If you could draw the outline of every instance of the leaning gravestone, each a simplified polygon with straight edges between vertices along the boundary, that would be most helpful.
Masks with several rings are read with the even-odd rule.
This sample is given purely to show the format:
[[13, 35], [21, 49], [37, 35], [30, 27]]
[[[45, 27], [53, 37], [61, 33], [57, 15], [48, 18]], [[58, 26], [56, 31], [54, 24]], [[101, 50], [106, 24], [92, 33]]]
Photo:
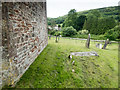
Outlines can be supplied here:
[[108, 38], [105, 42], [104, 47], [103, 45], [102, 49], [106, 49], [106, 48], [109, 43], [109, 39]]
[[90, 35], [89, 33], [88, 38], [86, 43], [86, 47], [89, 48], [90, 42]]

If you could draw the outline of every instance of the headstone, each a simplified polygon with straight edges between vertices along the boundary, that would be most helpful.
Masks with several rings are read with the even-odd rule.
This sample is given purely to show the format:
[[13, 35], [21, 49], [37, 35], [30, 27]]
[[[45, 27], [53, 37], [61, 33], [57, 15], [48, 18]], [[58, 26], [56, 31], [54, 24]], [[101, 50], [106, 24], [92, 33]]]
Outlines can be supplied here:
[[98, 44], [100, 43], [96, 44], [96, 47], [100, 49], [102, 49], [102, 44]]
[[60, 36], [58, 36], [58, 42], [60, 40]]
[[109, 39], [108, 38], [105, 42], [104, 47], [103, 45], [102, 49], [106, 49], [106, 48], [109, 43]]
[[102, 49], [102, 44], [100, 44], [99, 47], [99, 49]]
[[51, 39], [51, 35], [49, 35], [49, 39]]
[[90, 42], [90, 35], [89, 33], [88, 38], [86, 43], [86, 47], [89, 48]]

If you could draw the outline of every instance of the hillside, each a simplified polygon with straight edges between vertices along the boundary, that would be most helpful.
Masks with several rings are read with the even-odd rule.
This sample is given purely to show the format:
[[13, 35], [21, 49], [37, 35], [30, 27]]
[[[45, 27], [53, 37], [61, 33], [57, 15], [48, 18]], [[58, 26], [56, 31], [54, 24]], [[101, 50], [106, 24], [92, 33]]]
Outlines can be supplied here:
[[[79, 16], [80, 15], [84, 15], [88, 16], [91, 12], [96, 10], [100, 12], [102, 18], [103, 17], [112, 17], [116, 19], [117, 20], [119, 20], [118, 14], [119, 16], [118, 8], [120, 7], [116, 6], [112, 6], [114, 7], [108, 7], [102, 8], [94, 9], [83, 11], [77, 12]], [[55, 21], [57, 23], [55, 24], [60, 24], [64, 22], [64, 21], [67, 16], [68, 15], [63, 15], [65, 16], [61, 16], [56, 18], [48, 18], [48, 24], [49, 26], [51, 21]]]

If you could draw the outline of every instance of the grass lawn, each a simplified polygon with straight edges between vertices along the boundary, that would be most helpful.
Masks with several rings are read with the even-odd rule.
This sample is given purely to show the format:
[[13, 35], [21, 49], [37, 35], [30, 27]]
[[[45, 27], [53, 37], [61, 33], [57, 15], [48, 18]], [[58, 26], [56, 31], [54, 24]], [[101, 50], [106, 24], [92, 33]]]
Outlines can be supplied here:
[[[91, 42], [90, 49], [87, 49], [85, 46], [85, 41], [76, 40], [66, 39], [60, 39], [59, 43], [55, 43], [55, 38], [51, 38], [48, 45], [44, 50], [37, 58], [35, 61], [26, 72], [22, 77], [18, 83], [16, 84], [15, 88], [101, 88], [118, 88], [118, 44], [112, 44], [108, 45], [106, 50], [99, 49], [95, 47], [96, 43], [97, 42]], [[96, 51], [99, 55], [99, 57], [95, 56], [87, 57], [79, 57], [73, 56], [73, 58], [71, 61], [68, 57], [68, 56], [70, 53], [71, 52], [85, 52], [88, 51]], [[74, 60], [75, 61], [75, 65], [72, 65], [72, 61]], [[74, 71], [76, 72], [72, 72], [72, 69], [76, 70]]]

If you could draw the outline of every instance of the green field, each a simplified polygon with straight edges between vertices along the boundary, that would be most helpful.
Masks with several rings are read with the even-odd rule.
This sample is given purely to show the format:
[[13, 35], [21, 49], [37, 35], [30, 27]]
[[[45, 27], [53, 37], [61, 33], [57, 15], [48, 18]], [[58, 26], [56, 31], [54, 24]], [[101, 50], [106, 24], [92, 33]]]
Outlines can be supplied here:
[[[64, 39], [63, 38], [57, 43], [55, 43], [55, 38], [52, 37], [51, 41], [50, 39], [48, 45], [44, 50], [37, 58], [35, 61], [26, 72], [22, 77], [18, 83], [16, 84], [15, 88], [118, 88], [118, 44], [110, 44], [108, 45], [106, 50], [96, 48], [95, 46], [97, 42], [91, 42], [90, 49], [87, 49], [85, 46], [85, 41], [78, 40]], [[70, 53], [71, 52], [85, 52], [87, 51], [95, 51], [99, 54], [99, 58], [98, 56], [84, 57], [80, 57], [73, 56], [72, 60], [69, 59], [68, 56]], [[74, 60], [75, 61], [75, 65], [72, 65], [72, 61]], [[74, 71], [76, 72], [72, 72], [72, 69], [76, 70]]]

